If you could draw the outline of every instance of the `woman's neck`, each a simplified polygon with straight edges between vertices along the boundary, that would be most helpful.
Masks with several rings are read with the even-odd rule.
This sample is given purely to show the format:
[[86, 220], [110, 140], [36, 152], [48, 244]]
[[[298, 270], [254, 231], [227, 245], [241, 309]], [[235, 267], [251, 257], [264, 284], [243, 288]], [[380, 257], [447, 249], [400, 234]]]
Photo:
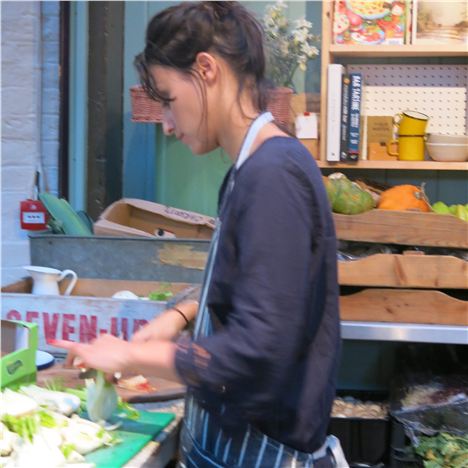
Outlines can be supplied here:
[[241, 109], [239, 105], [235, 104], [225, 114], [227, 117], [219, 122], [218, 133], [219, 145], [226, 151], [233, 163], [237, 158], [243, 142], [250, 126], [255, 119], [259, 114], [259, 112], [251, 108], [244, 107]]

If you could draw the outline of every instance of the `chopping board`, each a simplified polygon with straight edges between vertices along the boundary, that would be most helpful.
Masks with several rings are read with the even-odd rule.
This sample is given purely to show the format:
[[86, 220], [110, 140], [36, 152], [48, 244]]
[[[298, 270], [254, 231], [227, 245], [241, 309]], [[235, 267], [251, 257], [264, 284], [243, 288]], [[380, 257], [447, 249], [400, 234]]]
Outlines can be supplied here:
[[[145, 392], [129, 390], [116, 386], [117, 392], [122, 399], [130, 403], [139, 403], [165, 401], [178, 398], [182, 398], [185, 395], [186, 387], [179, 383], [155, 377], [147, 377], [148, 382], [156, 389], [151, 392]], [[48, 381], [60, 381], [63, 386], [70, 388], [81, 388], [85, 386], [85, 381], [79, 377], [80, 370], [74, 368], [64, 367], [62, 363], [56, 363], [55, 365], [43, 370], [37, 372], [37, 385], [45, 387]]]
[[138, 420], [122, 419], [122, 425], [111, 433], [122, 441], [115, 446], [102, 448], [95, 451], [85, 456], [86, 461], [95, 464], [96, 468], [118, 468], [122, 466], [132, 458], [149, 442], [171, 422], [176, 416], [172, 413], [162, 413], [156, 412], [140, 411], [140, 416]]

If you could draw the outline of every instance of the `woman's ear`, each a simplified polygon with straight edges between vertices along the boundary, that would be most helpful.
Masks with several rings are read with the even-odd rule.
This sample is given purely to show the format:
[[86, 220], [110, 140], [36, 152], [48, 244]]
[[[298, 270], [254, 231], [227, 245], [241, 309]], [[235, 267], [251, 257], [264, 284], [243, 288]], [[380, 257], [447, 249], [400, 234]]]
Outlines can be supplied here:
[[212, 84], [217, 77], [219, 72], [218, 63], [214, 56], [206, 52], [201, 52], [197, 54], [195, 62], [195, 66], [202, 79], [208, 84]]

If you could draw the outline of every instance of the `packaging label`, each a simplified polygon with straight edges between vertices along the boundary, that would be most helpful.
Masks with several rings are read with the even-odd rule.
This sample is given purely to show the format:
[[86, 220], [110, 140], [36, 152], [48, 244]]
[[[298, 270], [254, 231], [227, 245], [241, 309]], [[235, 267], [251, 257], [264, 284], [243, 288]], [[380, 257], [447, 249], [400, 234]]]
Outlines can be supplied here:
[[41, 212], [23, 212], [22, 215], [22, 222], [25, 224], [45, 224], [46, 222], [45, 217], [45, 213]]

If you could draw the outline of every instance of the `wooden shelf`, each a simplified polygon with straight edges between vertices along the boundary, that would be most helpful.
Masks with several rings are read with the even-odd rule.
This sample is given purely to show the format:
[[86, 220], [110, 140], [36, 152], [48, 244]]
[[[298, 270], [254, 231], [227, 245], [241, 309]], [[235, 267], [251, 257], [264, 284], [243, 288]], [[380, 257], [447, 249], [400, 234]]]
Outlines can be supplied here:
[[444, 215], [432, 212], [402, 211], [378, 209], [374, 209], [355, 215], [349, 215], [333, 213], [337, 239], [351, 241], [416, 246], [455, 248], [468, 249], [468, 223], [453, 215]]
[[320, 168], [338, 169], [360, 169], [405, 170], [468, 170], [468, 162], [448, 162], [426, 161], [390, 161], [367, 160], [363, 161], [358, 161], [355, 163], [348, 163], [338, 162], [334, 163], [325, 161], [317, 161], [317, 163]]
[[399, 46], [391, 45], [379, 45], [375, 46], [357, 45], [330, 45], [329, 49], [329, 53], [336, 57], [426, 57], [440, 57], [459, 56], [464, 57], [468, 56], [468, 49], [465, 44], [429, 45], [403, 45]]

